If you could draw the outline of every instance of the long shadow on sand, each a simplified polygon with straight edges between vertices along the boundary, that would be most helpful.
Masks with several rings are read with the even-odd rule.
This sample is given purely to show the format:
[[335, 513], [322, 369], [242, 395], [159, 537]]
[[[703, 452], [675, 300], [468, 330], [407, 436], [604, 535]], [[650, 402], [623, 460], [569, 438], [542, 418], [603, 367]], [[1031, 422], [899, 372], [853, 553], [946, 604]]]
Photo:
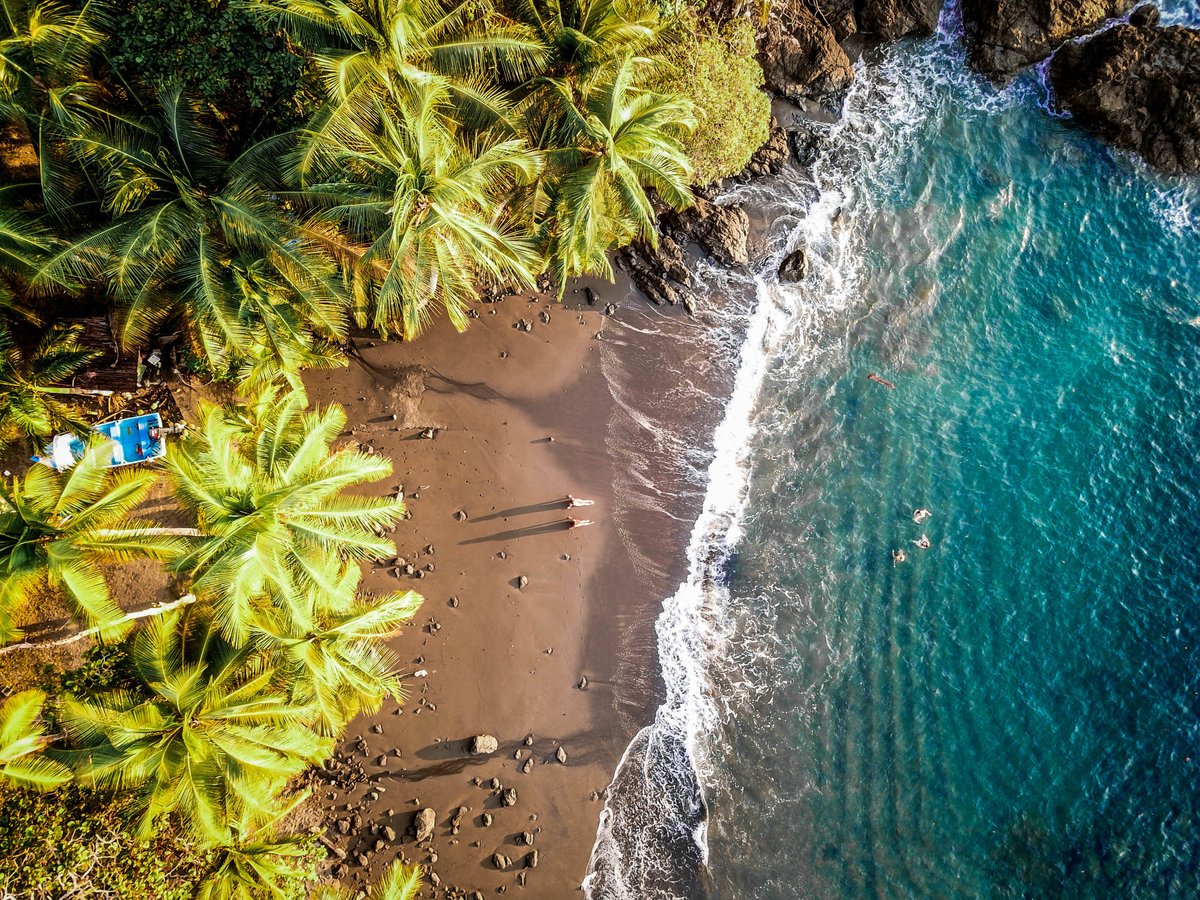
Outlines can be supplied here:
[[459, 545], [464, 545], [511, 540], [561, 531], [569, 530], [572, 524], [568, 519], [555, 522], [504, 531], [462, 541]]
[[534, 513], [565, 509], [565, 499], [556, 499], [550, 501], [518, 507], [511, 508], [475, 518], [475, 522], [482, 522]]

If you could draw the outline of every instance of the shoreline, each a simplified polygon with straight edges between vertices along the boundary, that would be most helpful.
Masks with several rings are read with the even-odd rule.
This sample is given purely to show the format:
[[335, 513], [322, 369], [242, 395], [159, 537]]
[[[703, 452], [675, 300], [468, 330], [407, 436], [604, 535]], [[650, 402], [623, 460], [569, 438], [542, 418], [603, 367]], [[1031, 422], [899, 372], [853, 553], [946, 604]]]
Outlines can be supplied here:
[[[399, 657], [409, 699], [353, 721], [327, 773], [320, 773], [314, 793], [332, 853], [324, 874], [361, 888], [395, 858], [423, 864], [449, 897], [519, 888], [527, 898], [558, 898], [580, 889], [594, 845], [604, 792], [635, 733], [651, 721], [663, 696], [654, 625], [662, 604], [686, 574], [686, 545], [703, 493], [688, 484], [684, 465], [671, 472], [671, 447], [646, 447], [660, 436], [636, 407], [663, 394], [665, 382], [703, 342], [679, 339], [699, 324], [680, 309], [652, 307], [618, 274], [618, 285], [587, 282], [602, 298], [590, 308], [580, 281], [564, 298], [516, 296], [479, 307], [480, 316], [463, 335], [441, 322], [412, 345], [362, 340], [349, 369], [307, 373], [313, 403], [341, 402], [349, 416], [344, 436], [391, 457], [396, 471], [380, 492], [403, 488], [411, 515], [393, 534], [401, 558], [424, 575], [395, 575], [390, 565], [365, 569], [364, 590], [377, 594], [412, 588], [426, 598], [413, 623], [391, 645]], [[419, 846], [413, 839], [416, 812], [426, 807], [437, 814], [433, 837]], [[493, 734], [500, 745], [493, 754], [470, 756], [469, 738]], [[595, 505], [570, 512], [556, 500], [569, 494], [595, 500]], [[696, 409], [680, 409], [681, 427], [706, 425]], [[631, 455], [651, 475], [629, 483]], [[592, 518], [591, 528], [567, 529], [566, 518]], [[516, 806], [502, 806], [501, 789], [517, 788]], [[533, 324], [529, 333], [514, 327], [523, 319]], [[498, 869], [494, 853], [512, 861]], [[614, 376], [614, 360], [629, 368]]]

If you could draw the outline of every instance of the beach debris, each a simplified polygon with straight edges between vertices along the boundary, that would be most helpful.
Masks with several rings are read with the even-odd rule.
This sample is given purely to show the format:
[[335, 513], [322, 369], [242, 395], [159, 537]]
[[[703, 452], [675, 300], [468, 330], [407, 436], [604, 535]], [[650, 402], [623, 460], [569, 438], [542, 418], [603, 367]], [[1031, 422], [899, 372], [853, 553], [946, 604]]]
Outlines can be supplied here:
[[875, 373], [869, 373], [867, 376], [868, 379], [885, 387], [891, 389], [895, 388], [894, 384]]
[[513, 807], [516, 805], [518, 797], [517, 790], [514, 788], [507, 788], [502, 791], [501, 799], [502, 805], [506, 807]]
[[503, 560], [507, 558], [507, 553], [502, 550], [497, 553], [497, 558]]
[[532, 772], [534, 764], [532, 758], [529, 758], [524, 764], [521, 769], [523, 774], [528, 775]]
[[489, 827], [493, 824], [494, 820], [494, 816], [489, 813], [483, 813], [481, 816], [481, 827]]
[[579, 680], [577, 687], [581, 690], [585, 690], [588, 686], [588, 680], [585, 675]]
[[589, 306], [594, 306], [599, 299], [597, 292], [590, 287], [585, 287], [584, 292], [586, 301]]
[[493, 854], [492, 859], [493, 865], [500, 870], [505, 870], [511, 866], [512, 862], [510, 858], [502, 853], [498, 851]]
[[458, 521], [465, 521], [468, 519], [468, 515], [466, 511], [459, 509], [454, 514], [454, 518]]
[[614, 315], [617, 309], [617, 305], [611, 303], [606, 305], [604, 312], [605, 316], [610, 316]]
[[471, 755], [481, 755], [495, 753], [499, 746], [497, 738], [489, 734], [483, 733], [470, 738], [469, 751]]
[[539, 851], [536, 848], [527, 854], [525, 862], [527, 868], [536, 868], [539, 861]]
[[429, 673], [426, 669], [419, 669], [413, 673], [413, 677], [418, 678], [422, 678], [427, 677]]
[[452, 608], [458, 608], [460, 604], [459, 598], [453, 596], [449, 598], [448, 604]]
[[555, 750], [555, 759], [561, 764], [566, 764], [568, 757], [568, 755], [564, 747], [560, 746]]
[[517, 584], [518, 588], [522, 589], [526, 587], [529, 581], [526, 575], [520, 575], [517, 580]]
[[507, 351], [501, 351], [499, 355], [501, 359], [507, 358], [509, 354], [508, 353]]
[[422, 808], [416, 815], [414, 826], [416, 842], [420, 843], [429, 839], [433, 836], [433, 833], [436, 822], [436, 812], [431, 808]]

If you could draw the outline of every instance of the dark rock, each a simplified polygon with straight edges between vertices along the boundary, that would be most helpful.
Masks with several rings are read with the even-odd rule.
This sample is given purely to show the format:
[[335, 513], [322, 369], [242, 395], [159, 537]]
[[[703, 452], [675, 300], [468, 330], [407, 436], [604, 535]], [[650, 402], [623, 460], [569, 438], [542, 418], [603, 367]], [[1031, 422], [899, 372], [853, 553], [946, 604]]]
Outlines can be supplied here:
[[781, 127], [776, 119], [772, 116], [768, 140], [752, 156], [745, 170], [746, 174], [756, 177], [779, 174], [790, 157], [790, 150], [787, 132]]
[[743, 266], [749, 263], [749, 217], [741, 207], [736, 205], [719, 205], [697, 196], [694, 206], [677, 216], [677, 221], [705, 250], [712, 258], [727, 266]]
[[1118, 148], [1138, 153], [1154, 168], [1173, 175], [1200, 173], [1200, 30], [1177, 26], [1164, 28], [1153, 25], [1120, 24], [1080, 44], [1064, 45], [1052, 60], [1049, 74], [1057, 106], [1070, 112], [1077, 124]]
[[842, 92], [852, 82], [854, 75], [853, 67], [834, 31], [801, 0], [784, 0], [773, 7], [760, 37], [758, 59], [763, 69], [767, 86], [774, 92], [794, 102], [802, 102], [808, 99], [823, 99]]
[[1045, 58], [1066, 41], [1093, 31], [1110, 19], [1124, 14], [1135, 5], [1136, 0], [963, 0], [961, 5], [969, 60], [978, 71], [996, 81], [1006, 80], [1021, 69]]
[[593, 306], [598, 302], [599, 298], [595, 290], [590, 287], [585, 287], [584, 292], [586, 301], [589, 306]]
[[798, 248], [788, 253], [781, 263], [778, 272], [779, 281], [790, 282], [797, 282], [804, 279], [808, 270], [806, 252], [804, 248]]
[[1141, 27], [1158, 26], [1161, 17], [1158, 8], [1151, 3], [1147, 3], [1136, 8], [1128, 17], [1129, 24]]

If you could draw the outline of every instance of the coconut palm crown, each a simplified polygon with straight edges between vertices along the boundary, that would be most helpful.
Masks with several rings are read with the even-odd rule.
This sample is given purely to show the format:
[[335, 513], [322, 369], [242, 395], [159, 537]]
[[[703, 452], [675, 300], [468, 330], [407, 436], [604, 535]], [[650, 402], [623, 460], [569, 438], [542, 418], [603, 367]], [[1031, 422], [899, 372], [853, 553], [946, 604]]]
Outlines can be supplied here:
[[13, 694], [0, 704], [0, 778], [14, 785], [45, 791], [62, 785], [72, 779], [71, 769], [59, 762], [40, 754], [50, 742], [45, 726], [40, 720], [47, 697], [41, 690], [31, 689]]
[[264, 395], [275, 401], [250, 406], [259, 413], [250, 423], [211, 403], [201, 409], [199, 426], [167, 461], [176, 496], [196, 517], [202, 537], [174, 565], [191, 576], [193, 593], [214, 608], [216, 621], [229, 640], [244, 642], [262, 602], [302, 605], [305, 592], [318, 588], [336, 590], [327, 561], [339, 561], [336, 571], [358, 561], [395, 555], [394, 543], [382, 536], [405, 513], [403, 501], [394, 497], [370, 497], [346, 493], [351, 488], [386, 477], [393, 470], [387, 458], [348, 448], [332, 449], [347, 420], [344, 411], [336, 405], [307, 411], [305, 395], [295, 390], [280, 396], [272, 388]]
[[78, 776], [83, 785], [139, 791], [142, 809], [137, 835], [148, 838], [166, 814], [174, 814], [201, 840], [224, 846], [241, 831], [273, 820], [276, 799], [289, 778], [327, 757], [333, 744], [304, 725], [310, 712], [276, 689], [276, 672], [260, 657], [226, 645], [202, 624], [190, 628], [177, 610], [155, 619], [138, 632], [131, 649], [142, 687], [141, 692], [115, 691], [85, 700], [69, 694], [63, 700], [61, 721], [74, 745], [80, 749]]

